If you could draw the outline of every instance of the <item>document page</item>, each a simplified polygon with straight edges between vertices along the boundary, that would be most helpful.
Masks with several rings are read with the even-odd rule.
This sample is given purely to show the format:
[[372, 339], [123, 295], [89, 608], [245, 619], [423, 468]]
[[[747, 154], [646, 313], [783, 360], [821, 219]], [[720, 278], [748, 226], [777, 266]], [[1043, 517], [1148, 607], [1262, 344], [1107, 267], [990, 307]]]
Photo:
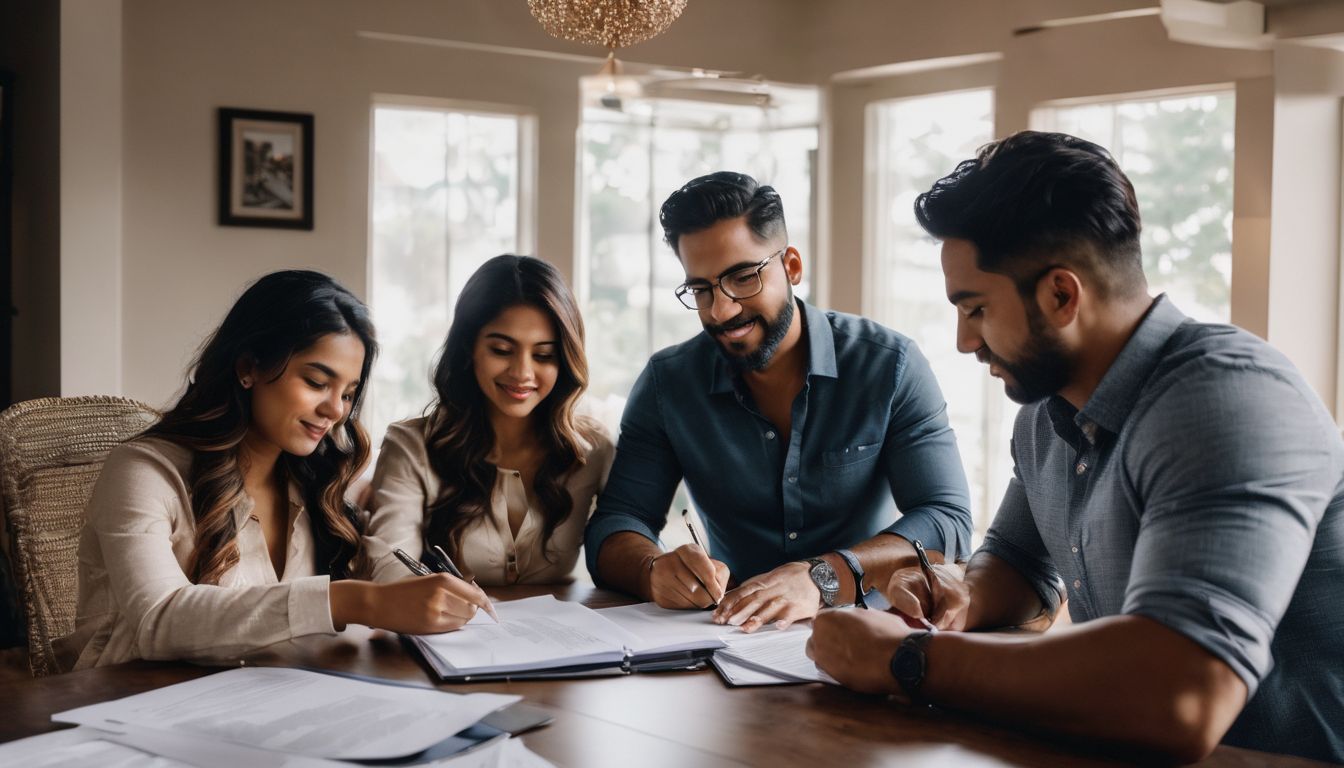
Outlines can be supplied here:
[[716, 624], [711, 619], [712, 611], [678, 610], [662, 608], [651, 602], [631, 605], [601, 609], [597, 613], [628, 631], [637, 638], [636, 644], [630, 647], [633, 652], [640, 653], [722, 647], [725, 636], [742, 634], [738, 627]]
[[339, 759], [374, 759], [400, 757], [420, 752], [470, 726], [489, 713], [521, 699], [517, 696], [483, 693], [463, 695], [434, 690], [393, 686], [300, 670], [276, 668], [245, 668], [232, 670], [105, 703], [88, 706], [53, 715], [55, 721], [117, 729], [123, 724], [215, 739], [280, 752]]
[[413, 636], [422, 650], [431, 651], [457, 674], [484, 674], [527, 671], [579, 664], [594, 664], [608, 661], [618, 665], [624, 658], [626, 648], [639, 639], [582, 604], [556, 600], [553, 596], [546, 595], [526, 599], [496, 603], [499, 624], [474, 619], [459, 631], [435, 635]]
[[810, 625], [795, 624], [788, 630], [765, 634], [742, 635], [729, 639], [727, 648], [716, 652], [715, 657], [721, 657], [728, 662], [794, 682], [823, 682], [836, 684], [835, 680], [820, 670], [806, 654], [805, 648], [811, 634]]

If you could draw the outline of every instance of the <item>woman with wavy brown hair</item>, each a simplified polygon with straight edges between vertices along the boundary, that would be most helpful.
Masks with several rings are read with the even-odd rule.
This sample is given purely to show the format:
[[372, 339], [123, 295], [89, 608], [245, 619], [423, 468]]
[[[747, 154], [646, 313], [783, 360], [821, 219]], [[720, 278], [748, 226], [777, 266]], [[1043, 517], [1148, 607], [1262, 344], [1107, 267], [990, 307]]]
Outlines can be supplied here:
[[260, 278], [243, 293], [194, 361], [185, 392], [152, 428], [110, 452], [89, 502], [79, 551], [80, 584], [75, 633], [59, 642], [66, 665], [79, 668], [145, 659], [214, 657], [234, 654], [305, 634], [332, 633], [350, 622], [408, 632], [440, 632], [463, 625], [486, 599], [477, 587], [442, 574], [382, 585], [356, 579], [369, 574], [373, 558], [387, 556], [386, 546], [363, 537], [361, 516], [344, 501], [345, 491], [369, 457], [369, 442], [356, 417], [377, 345], [367, 308], [343, 286], [315, 271], [282, 271]]
[[[565, 581], [575, 565], [593, 500], [603, 485], [614, 453], [611, 438], [598, 421], [578, 413], [578, 404], [588, 382], [583, 323], [572, 294], [555, 268], [529, 256], [501, 255], [483, 264], [465, 284], [432, 378], [438, 398], [427, 416], [391, 424], [384, 440], [373, 480], [371, 533], [389, 544], [422, 556], [427, 546], [443, 546], [467, 576], [487, 585]], [[376, 579], [398, 574], [394, 563], [379, 563]]]

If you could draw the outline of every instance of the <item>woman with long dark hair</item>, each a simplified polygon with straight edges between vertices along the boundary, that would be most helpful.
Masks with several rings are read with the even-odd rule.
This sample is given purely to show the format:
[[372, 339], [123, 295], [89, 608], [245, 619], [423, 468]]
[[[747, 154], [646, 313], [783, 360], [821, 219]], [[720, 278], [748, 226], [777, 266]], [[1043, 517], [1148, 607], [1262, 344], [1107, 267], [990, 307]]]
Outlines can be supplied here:
[[80, 547], [80, 588], [75, 632], [60, 642], [66, 664], [77, 669], [135, 659], [210, 657], [236, 653], [305, 634], [332, 633], [350, 622], [407, 632], [440, 632], [463, 625], [486, 599], [478, 588], [442, 574], [382, 585], [356, 579], [371, 573], [371, 558], [387, 554], [382, 544], [363, 538], [360, 514], [343, 499], [347, 488], [369, 457], [369, 442], [356, 417], [377, 347], [368, 310], [353, 294], [325, 275], [309, 271], [282, 271], [260, 278], [243, 293], [194, 361], [185, 392], [152, 428], [110, 452], [89, 502]]
[[[610, 436], [599, 422], [576, 412], [587, 383], [583, 322], [571, 293], [554, 267], [534, 257], [501, 255], [483, 264], [465, 284], [432, 377], [437, 397], [428, 415], [389, 426], [373, 479], [371, 533], [389, 544], [422, 556], [426, 546], [442, 546], [468, 576], [488, 585], [563, 581], [575, 565], [592, 502], [604, 483], [614, 453]], [[400, 566], [383, 560], [375, 577], [380, 580]]]

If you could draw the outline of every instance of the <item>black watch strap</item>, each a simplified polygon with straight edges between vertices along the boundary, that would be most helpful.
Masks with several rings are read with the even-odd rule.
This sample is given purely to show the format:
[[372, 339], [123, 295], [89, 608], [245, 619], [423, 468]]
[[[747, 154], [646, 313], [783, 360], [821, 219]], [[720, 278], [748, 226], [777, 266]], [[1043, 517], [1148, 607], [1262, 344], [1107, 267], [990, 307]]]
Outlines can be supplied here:
[[854, 553], [847, 549], [838, 549], [834, 551], [844, 560], [854, 579], [855, 587], [854, 604], [860, 608], [868, 608], [864, 599], [864, 588], [863, 581], [865, 574], [860, 561]]
[[904, 638], [890, 660], [890, 671], [910, 700], [917, 703], [922, 701], [921, 690], [927, 669], [926, 647], [934, 632], [920, 630], [912, 632]]

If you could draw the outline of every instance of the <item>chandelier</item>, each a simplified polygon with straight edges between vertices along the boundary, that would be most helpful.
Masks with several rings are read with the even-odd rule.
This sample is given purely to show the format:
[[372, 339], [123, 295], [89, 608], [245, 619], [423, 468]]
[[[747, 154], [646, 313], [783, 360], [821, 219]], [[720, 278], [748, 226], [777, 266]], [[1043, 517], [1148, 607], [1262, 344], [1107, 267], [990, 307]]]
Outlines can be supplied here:
[[604, 46], [608, 51], [608, 67], [614, 67], [616, 50], [651, 39], [661, 33], [677, 19], [685, 7], [687, 0], [528, 0], [529, 9], [545, 30], [554, 37], [584, 44]]

